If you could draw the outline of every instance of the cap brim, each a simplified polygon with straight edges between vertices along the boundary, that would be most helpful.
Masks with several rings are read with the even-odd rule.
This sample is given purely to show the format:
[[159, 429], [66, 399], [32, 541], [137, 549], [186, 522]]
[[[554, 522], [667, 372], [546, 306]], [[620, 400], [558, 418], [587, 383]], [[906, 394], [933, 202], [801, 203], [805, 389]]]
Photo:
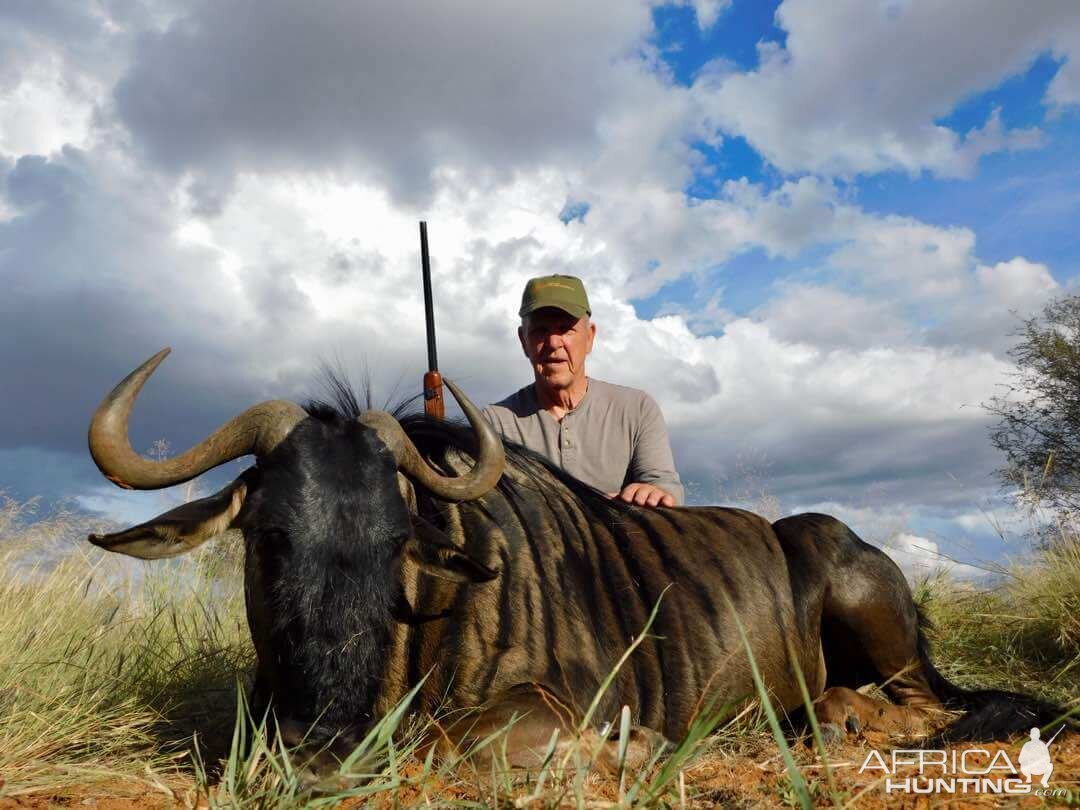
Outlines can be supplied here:
[[590, 311], [583, 307], [565, 304], [557, 304], [545, 302], [540, 302], [526, 307], [522, 307], [519, 311], [519, 316], [524, 317], [538, 310], [549, 308], [556, 309], [566, 312], [574, 317], [579, 319], [587, 315], [591, 315]]

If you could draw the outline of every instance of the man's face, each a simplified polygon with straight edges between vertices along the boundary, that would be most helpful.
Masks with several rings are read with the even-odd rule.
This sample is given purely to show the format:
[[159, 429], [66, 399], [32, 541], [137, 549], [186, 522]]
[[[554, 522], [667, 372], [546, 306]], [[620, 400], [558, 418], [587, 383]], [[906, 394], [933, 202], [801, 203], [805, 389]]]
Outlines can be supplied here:
[[522, 347], [532, 366], [538, 382], [542, 381], [554, 389], [569, 387], [574, 381], [585, 377], [584, 364], [585, 356], [591, 351], [596, 331], [588, 316], [578, 319], [563, 310], [552, 307], [545, 307], [534, 312], [525, 317], [518, 332]]

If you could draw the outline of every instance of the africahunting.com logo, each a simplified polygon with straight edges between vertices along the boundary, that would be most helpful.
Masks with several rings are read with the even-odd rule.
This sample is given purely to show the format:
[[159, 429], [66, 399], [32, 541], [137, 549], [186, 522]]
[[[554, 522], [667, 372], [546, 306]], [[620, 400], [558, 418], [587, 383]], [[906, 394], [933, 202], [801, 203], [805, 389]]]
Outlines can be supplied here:
[[859, 769], [860, 773], [877, 773], [885, 778], [884, 791], [888, 794], [1029, 794], [1042, 797], [1065, 796], [1069, 793], [1065, 788], [1051, 788], [1049, 783], [1054, 766], [1049, 750], [1060, 729], [1047, 741], [1041, 740], [1039, 728], [1032, 728], [1029, 739], [1022, 747], [1015, 763], [1004, 749], [993, 751], [976, 747], [951, 751], [927, 749], [897, 749], [884, 754], [876, 750], [870, 752]]

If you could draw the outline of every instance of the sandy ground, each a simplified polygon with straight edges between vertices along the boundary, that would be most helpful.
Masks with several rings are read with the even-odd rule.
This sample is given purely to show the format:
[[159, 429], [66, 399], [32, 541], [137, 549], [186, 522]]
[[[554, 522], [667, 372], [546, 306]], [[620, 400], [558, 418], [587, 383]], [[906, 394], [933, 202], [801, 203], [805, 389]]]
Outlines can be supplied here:
[[[939, 792], [929, 796], [885, 792], [885, 777], [880, 769], [860, 770], [872, 750], [881, 750], [884, 761], [888, 764], [887, 741], [870, 736], [836, 747], [829, 756], [841, 806], [864, 808], [954, 808], [1080, 806], [1080, 734], [1059, 738], [1050, 749], [1055, 768], [1049, 784], [1058, 793], [1049, 797], [946, 794]], [[764, 741], [758, 750], [736, 756], [714, 753], [703, 756], [683, 772], [685, 806], [697, 808], [716, 807], [757, 808], [797, 806], [778, 749]], [[134, 808], [207, 807], [206, 798], [196, 796], [190, 782], [178, 777], [157, 787], [143, 780], [110, 780], [53, 790], [45, 790], [0, 799], [0, 808], [88, 807], [115, 810]], [[484, 782], [463, 774], [462, 782], [452, 785], [430, 782], [422, 787], [411, 786], [366, 801], [372, 807], [438, 806], [456, 802], [544, 807], [555, 803], [574, 807], [573, 791], [567, 790], [560, 801], [557, 793], [545, 789], [545, 801], [523, 802], [520, 793], [512, 803], [505, 795], [497, 796]], [[808, 748], [796, 749], [796, 757], [809, 784], [817, 807], [833, 807], [823, 766]], [[617, 801], [618, 787], [614, 779], [592, 774], [585, 783], [588, 807], [610, 807]], [[1016, 765], [1022, 739], [1012, 744], [993, 743], [958, 747], [957, 752], [980, 747], [990, 755], [972, 754], [983, 766], [1001, 750]], [[898, 768], [895, 779], [916, 775], [915, 766]], [[995, 769], [996, 776], [1024, 779], [1021, 775]], [[667, 799], [676, 806], [680, 804], [678, 786]], [[346, 802], [344, 807], [361, 807], [361, 802]]]

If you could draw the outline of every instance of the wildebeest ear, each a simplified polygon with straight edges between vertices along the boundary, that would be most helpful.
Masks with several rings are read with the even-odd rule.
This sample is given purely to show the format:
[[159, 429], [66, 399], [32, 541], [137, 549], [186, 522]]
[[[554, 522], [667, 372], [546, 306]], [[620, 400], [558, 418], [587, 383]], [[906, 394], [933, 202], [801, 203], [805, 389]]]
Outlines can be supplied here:
[[414, 515], [412, 519], [413, 535], [405, 544], [405, 552], [422, 570], [434, 576], [458, 582], [473, 583], [487, 582], [497, 577], [499, 572], [479, 562], [453, 543], [444, 533], [424, 519]]
[[233, 520], [239, 512], [248, 489], [242, 479], [237, 479], [215, 494], [183, 504], [144, 523], [120, 532], [105, 534], [92, 534], [87, 537], [90, 542], [108, 551], [117, 552], [144, 559], [157, 559], [175, 556], [189, 551], [209, 539], [228, 530]]

